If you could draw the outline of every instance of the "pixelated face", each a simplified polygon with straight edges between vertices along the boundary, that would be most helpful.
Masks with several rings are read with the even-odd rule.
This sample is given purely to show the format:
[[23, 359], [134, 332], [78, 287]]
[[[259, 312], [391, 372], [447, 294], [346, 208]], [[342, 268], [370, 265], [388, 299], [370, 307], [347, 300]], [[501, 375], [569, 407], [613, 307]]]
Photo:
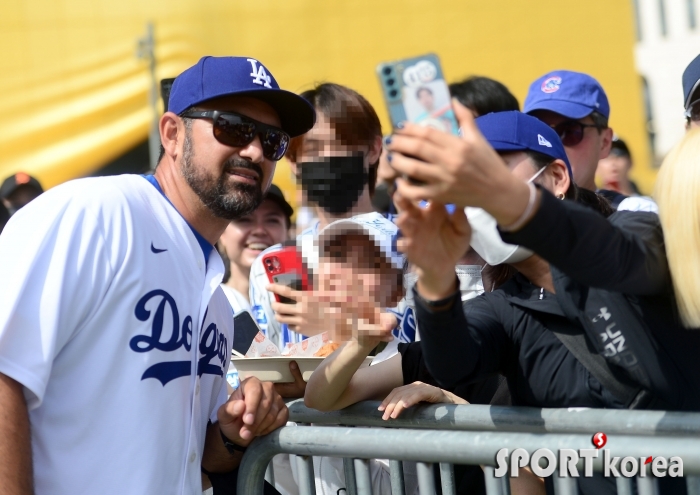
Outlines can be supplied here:
[[274, 201], [267, 199], [255, 211], [238, 219], [231, 221], [222, 235], [220, 241], [225, 250], [226, 255], [232, 263], [239, 267], [244, 274], [248, 272], [254, 260], [262, 251], [275, 244], [284, 242], [288, 237], [287, 221], [284, 212]]
[[628, 173], [631, 166], [631, 163], [628, 157], [616, 155], [610, 155], [607, 157], [600, 160], [596, 171], [596, 175], [603, 186], [608, 185], [613, 185], [628, 181]]
[[324, 157], [335, 156], [347, 156], [361, 153], [365, 155], [366, 167], [369, 165], [367, 158], [369, 151], [369, 146], [350, 146], [345, 144], [340, 141], [333, 126], [323, 112], [316, 111], [317, 118], [316, 123], [312, 129], [303, 136], [303, 143], [297, 158], [298, 163], [314, 161]]
[[[244, 147], [231, 147], [220, 142], [213, 136], [213, 122], [208, 119], [191, 119], [189, 128], [185, 125], [181, 162], [181, 171], [186, 181], [205, 206], [209, 208], [215, 216], [228, 219], [238, 218], [251, 212], [260, 204], [264, 193], [270, 185], [276, 163], [264, 157], [259, 137]], [[215, 110], [235, 112], [272, 126], [279, 126], [280, 122], [276, 112], [267, 104], [257, 99], [245, 97], [226, 97], [199, 104], [198, 108], [204, 110]]]
[[361, 236], [343, 236], [341, 242], [327, 250], [319, 259], [316, 284], [322, 292], [337, 293], [341, 301], [350, 292], [356, 293], [359, 288], [362, 294], [367, 295], [381, 307], [393, 306], [392, 297], [396, 291], [396, 273], [387, 267], [386, 259], [378, 250], [370, 238]]
[[422, 106], [428, 111], [434, 110], [434, 98], [432, 93], [428, 89], [424, 89], [417, 92], [417, 97]]
[[[578, 184], [585, 186], [592, 183], [598, 163], [602, 146], [603, 134], [593, 127], [585, 127], [582, 141], [574, 146], [565, 146], [565, 150], [573, 171], [574, 181]], [[549, 125], [554, 126], [560, 123], [571, 119], [550, 111], [539, 111], [533, 112], [532, 115]], [[589, 125], [594, 123], [591, 116], [576, 120]]]

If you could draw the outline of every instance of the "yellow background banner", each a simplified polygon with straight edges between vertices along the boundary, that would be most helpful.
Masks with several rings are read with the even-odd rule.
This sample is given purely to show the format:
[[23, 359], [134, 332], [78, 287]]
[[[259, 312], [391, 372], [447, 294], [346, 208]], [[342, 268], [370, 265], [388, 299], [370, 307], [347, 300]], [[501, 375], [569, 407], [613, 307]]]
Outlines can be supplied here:
[[[154, 23], [158, 79], [176, 75], [203, 55], [244, 55], [261, 59], [284, 89], [300, 91], [326, 80], [350, 86], [365, 95], [377, 110], [388, 133], [388, 121], [374, 69], [379, 62], [431, 52], [439, 54], [449, 82], [471, 75], [486, 75], [505, 83], [522, 103], [531, 81], [550, 70], [567, 69], [590, 73], [602, 83], [611, 101], [611, 127], [630, 144], [637, 164], [632, 174], [644, 191], [649, 193], [654, 178], [645, 131], [640, 80], [633, 65], [633, 15], [630, 1], [608, 0], [537, 2], [526, 0], [353, 0], [257, 0], [250, 2], [235, 0], [3, 0], [0, 23], [0, 180], [19, 170], [35, 175], [46, 187], [89, 174], [146, 139], [152, 114], [148, 98], [150, 79], [147, 62], [137, 59], [137, 40], [145, 35], [147, 22]], [[274, 180], [290, 193], [293, 186], [288, 167], [281, 162]]]

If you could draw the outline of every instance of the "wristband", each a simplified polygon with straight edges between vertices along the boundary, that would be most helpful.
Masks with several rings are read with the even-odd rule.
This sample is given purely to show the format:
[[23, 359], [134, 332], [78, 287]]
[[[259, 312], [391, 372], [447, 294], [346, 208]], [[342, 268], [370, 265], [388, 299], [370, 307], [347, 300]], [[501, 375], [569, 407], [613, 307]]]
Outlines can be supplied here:
[[537, 191], [536, 187], [531, 182], [527, 183], [530, 193], [528, 203], [526, 208], [522, 214], [515, 222], [510, 225], [506, 226], [500, 226], [499, 224], [499, 229], [503, 232], [514, 232], [518, 230], [526, 224], [533, 212], [537, 196]]
[[225, 447], [230, 454], [233, 455], [238, 452], [244, 453], [248, 448], [241, 446], [234, 443], [224, 435], [220, 429], [220, 434]]
[[421, 304], [425, 306], [431, 310], [445, 310], [450, 308], [458, 294], [460, 294], [459, 283], [459, 278], [455, 275], [457, 282], [457, 290], [448, 296], [442, 299], [433, 301], [425, 299], [423, 296], [421, 296], [416, 286], [413, 287], [414, 299], [418, 300]]

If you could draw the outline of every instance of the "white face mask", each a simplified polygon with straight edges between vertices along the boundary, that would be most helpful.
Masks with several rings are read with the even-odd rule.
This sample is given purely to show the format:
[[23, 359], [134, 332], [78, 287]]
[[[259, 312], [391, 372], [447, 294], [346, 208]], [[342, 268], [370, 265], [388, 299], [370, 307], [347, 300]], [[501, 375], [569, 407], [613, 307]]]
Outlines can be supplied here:
[[[472, 230], [470, 245], [488, 264], [493, 266], [505, 263], [515, 263], [525, 260], [534, 254], [534, 252], [523, 247], [516, 245], [506, 243], [502, 240], [497, 228], [497, 220], [484, 210], [480, 208], [470, 207], [466, 207], [465, 212]], [[547, 167], [543, 167], [531, 178], [527, 182], [529, 183], [533, 181], [546, 170]]]
[[[478, 265], [456, 265], [455, 270], [460, 283], [461, 300], [464, 301], [475, 297], [484, 292], [483, 282], [481, 276], [482, 267]], [[406, 292], [406, 303], [413, 308], [414, 304], [412, 289], [417, 281], [418, 275], [414, 272], [404, 274], [404, 285]]]

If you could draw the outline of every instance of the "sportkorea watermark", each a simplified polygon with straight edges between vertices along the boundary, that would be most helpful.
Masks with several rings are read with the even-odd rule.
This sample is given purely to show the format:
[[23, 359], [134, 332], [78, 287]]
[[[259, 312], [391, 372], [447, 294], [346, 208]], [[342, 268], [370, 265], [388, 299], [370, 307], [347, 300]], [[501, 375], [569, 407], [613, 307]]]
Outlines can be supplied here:
[[[612, 456], [609, 450], [603, 448], [607, 441], [607, 437], [604, 433], [599, 432], [592, 436], [592, 442], [595, 448], [587, 449], [560, 449], [556, 454], [549, 449], [544, 448], [538, 449], [531, 455], [524, 449], [518, 448], [509, 453], [507, 448], [500, 449], [496, 455], [495, 477], [504, 477], [507, 473], [512, 477], [518, 477], [520, 468], [529, 467], [533, 474], [540, 477], [548, 477], [554, 474], [558, 467], [560, 477], [581, 477], [577, 465], [579, 461], [583, 461], [583, 477], [593, 477], [593, 460], [599, 457], [602, 451], [603, 463], [603, 477], [623, 477], [630, 478], [635, 476], [646, 477], [649, 472], [655, 477], [683, 477], [683, 462], [681, 457], [672, 457], [668, 459], [662, 456], [654, 457], [624, 457]], [[546, 467], [541, 466], [546, 463]]]

